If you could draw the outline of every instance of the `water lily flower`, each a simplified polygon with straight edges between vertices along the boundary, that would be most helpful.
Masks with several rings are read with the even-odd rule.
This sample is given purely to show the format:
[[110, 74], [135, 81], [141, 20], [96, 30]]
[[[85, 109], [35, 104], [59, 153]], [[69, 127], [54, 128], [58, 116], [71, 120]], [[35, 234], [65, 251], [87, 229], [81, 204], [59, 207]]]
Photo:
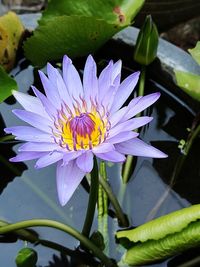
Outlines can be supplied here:
[[153, 118], [145, 116], [132, 118], [137, 114], [152, 104], [159, 98], [160, 94], [155, 93], [142, 97], [136, 97], [126, 106], [123, 105], [130, 95], [138, 81], [139, 76], [139, 72], [133, 73], [120, 83], [121, 71], [121, 59], [115, 63], [111, 60], [108, 65], [103, 69], [98, 78], [96, 72], [96, 64], [91, 55], [87, 59], [84, 70], [82, 83], [80, 77], [71, 60], [66, 56], [64, 56], [62, 74], [55, 68], [51, 64], [47, 64], [47, 77], [43, 72], [39, 71], [40, 76], [46, 96], [32, 86], [35, 96], [31, 96], [14, 90], [13, 95], [25, 110], [13, 110], [13, 114], [30, 125], [5, 128], [5, 132], [14, 134], [17, 140], [22, 140], [27, 142], [19, 147], [19, 154], [15, 157], [10, 159], [11, 162], [16, 162], [37, 159], [35, 168], [42, 168], [57, 162], [57, 188], [59, 200], [62, 206], [67, 203], [86, 173], [92, 172], [93, 164], [93, 155], [103, 160], [113, 162], [122, 162], [126, 159], [125, 155], [131, 155], [158, 158], [163, 158], [167, 155], [152, 146], [145, 143], [137, 137], [139, 135], [134, 130], [150, 122]]

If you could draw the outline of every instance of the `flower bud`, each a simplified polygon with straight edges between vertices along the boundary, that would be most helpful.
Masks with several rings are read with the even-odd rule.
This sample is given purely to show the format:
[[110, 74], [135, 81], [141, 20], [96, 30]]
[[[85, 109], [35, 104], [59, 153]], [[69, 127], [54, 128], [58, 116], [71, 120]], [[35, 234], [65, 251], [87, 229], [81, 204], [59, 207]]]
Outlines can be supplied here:
[[135, 48], [134, 56], [134, 60], [140, 64], [143, 65], [149, 65], [155, 58], [157, 54], [158, 40], [159, 37], [158, 34], [157, 28], [150, 15], [149, 14], [146, 18], [144, 23], [138, 35]]

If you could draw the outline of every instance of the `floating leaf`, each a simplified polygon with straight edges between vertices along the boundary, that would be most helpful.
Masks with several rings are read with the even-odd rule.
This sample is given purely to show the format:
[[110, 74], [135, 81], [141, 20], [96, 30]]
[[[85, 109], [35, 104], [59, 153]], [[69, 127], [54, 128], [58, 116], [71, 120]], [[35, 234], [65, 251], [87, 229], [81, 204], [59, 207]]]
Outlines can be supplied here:
[[121, 266], [124, 266], [124, 263], [132, 266], [136, 265], [136, 266], [140, 265], [149, 264], [149, 263], [165, 259], [181, 252], [187, 249], [200, 245], [200, 222], [194, 222], [196, 223], [191, 223], [188, 227], [179, 233], [176, 233], [172, 235], [167, 236], [161, 240], [155, 241], [148, 241], [134, 246], [126, 252], [122, 259]]
[[12, 95], [12, 90], [17, 90], [17, 84], [15, 80], [9, 76], [3, 68], [3, 67], [0, 66], [0, 102], [4, 101], [7, 98]]
[[35, 267], [37, 262], [37, 255], [36, 251], [31, 248], [24, 248], [19, 251], [17, 256], [15, 260], [17, 267]]
[[159, 260], [162, 260], [173, 255], [195, 246], [200, 245], [200, 205], [193, 205], [193, 206], [183, 209], [176, 211], [148, 222], [134, 229], [117, 232], [116, 237], [119, 238], [126, 238], [133, 243], [131, 248], [127, 250], [120, 263], [123, 267], [123, 264], [134, 265], [141, 265]]
[[100, 19], [102, 19], [109, 23], [119, 25], [129, 25], [142, 6], [145, 1], [143, 0], [109, 0], [111, 1], [105, 0], [87, 0], [89, 1], [81, 0], [67, 0], [69, 1], [63, 0], [51, 0], [48, 5], [46, 11], [44, 11], [43, 16], [40, 22], [41, 23], [56, 16], [68, 15], [69, 16], [74, 15], [90, 17], [94, 17]]
[[24, 31], [24, 28], [20, 20], [17, 15], [13, 12], [9, 12], [3, 16], [0, 17], [0, 65], [4, 65], [2, 66], [8, 71], [12, 69], [15, 62], [16, 54], [22, 35]]
[[200, 65], [200, 41], [198, 41], [195, 47], [196, 48], [190, 49], [188, 49], [188, 50], [196, 62]]
[[132, 20], [144, 3], [144, 0], [119, 0], [87, 1], [83, 0], [71, 1], [73, 0], [66, 1], [62, 0], [58, 1], [53, 0], [49, 2], [47, 10], [44, 13], [39, 23], [39, 27], [35, 30], [34, 35], [25, 42], [24, 48], [26, 57], [32, 61], [34, 65], [40, 66], [45, 65], [48, 60], [59, 60], [65, 53], [72, 57], [84, 56], [95, 51], [114, 35], [116, 33], [130, 24]]
[[35, 32], [33, 37], [28, 39], [24, 46], [26, 57], [32, 61], [36, 65], [40, 66], [46, 64], [47, 61], [54, 60], [59, 60], [65, 53], [70, 57], [76, 57], [85, 55], [92, 52], [98, 48], [110, 38], [114, 34], [119, 30], [114, 24], [110, 25], [104, 21], [90, 17], [66, 16], [60, 16], [50, 20], [47, 25], [40, 26]]
[[178, 86], [182, 88], [185, 92], [193, 98], [199, 101], [200, 101], [200, 76], [198, 75], [177, 70], [175, 70], [175, 74]]

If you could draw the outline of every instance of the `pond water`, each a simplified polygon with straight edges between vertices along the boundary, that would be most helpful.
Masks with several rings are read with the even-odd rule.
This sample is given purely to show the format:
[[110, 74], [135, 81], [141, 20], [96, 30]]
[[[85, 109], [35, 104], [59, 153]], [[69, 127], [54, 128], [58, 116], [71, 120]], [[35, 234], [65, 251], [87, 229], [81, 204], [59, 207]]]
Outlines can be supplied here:
[[[186, 129], [190, 127], [193, 119], [194, 113], [191, 109], [161, 86], [152, 81], [148, 81], [146, 87], [146, 93], [161, 91], [161, 99], [144, 113], [154, 117], [153, 121], [141, 131], [140, 137], [170, 155], [167, 159], [157, 159], [141, 158], [135, 159], [135, 168], [128, 184], [124, 185], [121, 180], [121, 170], [122, 166], [118, 164], [107, 167], [109, 180], [115, 193], [119, 200], [132, 225], [136, 226], [154, 218], [195, 203], [199, 203], [200, 199], [199, 193], [200, 189], [200, 161], [197, 156], [199, 143], [196, 141], [179, 177], [173, 184], [172, 189], [171, 176], [177, 159], [180, 155], [178, 144], [179, 140], [186, 138], [188, 133]], [[19, 144], [10, 142], [0, 144], [0, 163], [1, 169], [0, 192], [0, 219], [12, 222], [35, 218], [46, 218], [60, 221], [69, 224], [81, 231], [84, 221], [88, 199], [88, 193], [85, 186], [80, 185], [67, 205], [63, 207], [59, 206], [56, 189], [55, 165], [38, 170], [34, 169], [34, 161], [29, 161], [24, 164], [9, 164], [7, 159], [13, 156]], [[44, 267], [63, 266], [85, 266], [77, 255], [68, 259], [55, 251], [38, 245], [35, 248], [38, 253], [38, 266]], [[10, 236], [6, 239], [0, 237], [0, 266], [15, 267], [15, 255], [24, 245], [24, 241], [16, 241]], [[113, 235], [119, 228], [117, 221], [113, 216], [108, 216], [108, 230], [105, 225], [98, 225], [97, 218], [93, 225], [93, 231], [103, 226], [108, 236], [106, 251], [110, 257], [119, 260], [124, 251], [118, 244], [116, 247]], [[28, 66], [26, 62], [21, 61], [21, 66], [12, 71], [22, 92], [30, 92], [30, 85], [34, 84], [38, 86], [38, 77], [32, 66]], [[36, 228], [41, 238], [57, 242], [71, 249], [69, 252], [79, 245], [76, 240], [56, 230], [44, 228]], [[5, 126], [10, 126], [24, 124], [13, 115], [10, 110], [21, 107], [11, 98], [0, 105], [1, 117], [1, 136]], [[180, 256], [177, 260], [167, 261], [149, 266], [178, 266], [177, 262], [184, 257]], [[187, 253], [193, 257], [199, 255], [199, 250]], [[124, 77], [133, 70], [124, 68]], [[109, 205], [110, 215], [113, 215], [112, 209]]]

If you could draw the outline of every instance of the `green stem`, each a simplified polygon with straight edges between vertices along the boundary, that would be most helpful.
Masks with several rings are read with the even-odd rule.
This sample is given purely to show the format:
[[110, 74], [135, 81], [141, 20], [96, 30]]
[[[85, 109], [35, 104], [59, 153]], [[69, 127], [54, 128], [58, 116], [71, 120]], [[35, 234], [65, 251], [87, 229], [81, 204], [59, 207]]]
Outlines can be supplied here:
[[10, 232], [14, 232], [21, 229], [32, 227], [51, 227], [57, 229], [66, 233], [72, 236], [81, 242], [88, 250], [92, 251], [94, 255], [102, 261], [105, 265], [109, 267], [113, 267], [116, 266], [103, 252], [86, 237], [84, 236], [79, 232], [75, 229], [65, 224], [56, 221], [44, 219], [34, 219], [32, 220], [28, 220], [15, 223], [0, 227], [0, 234], [5, 234]]
[[[105, 244], [104, 252], [107, 254], [105, 255], [109, 255], [109, 244], [108, 225], [108, 197], [105, 191], [102, 186], [102, 185], [99, 186], [98, 205], [98, 228], [102, 235], [104, 240], [104, 246]], [[106, 182], [107, 180], [106, 165], [105, 161], [101, 161], [100, 163], [99, 170], [99, 174]]]
[[98, 196], [98, 217], [99, 219], [103, 217], [104, 213], [104, 208], [103, 193], [103, 189], [101, 185], [99, 185]]
[[90, 192], [89, 199], [86, 216], [83, 228], [82, 233], [84, 236], [89, 237], [92, 225], [95, 212], [96, 205], [98, 196], [98, 188], [99, 184], [98, 179], [98, 170], [97, 161], [95, 157], [94, 158], [94, 165], [93, 169], [91, 173], [91, 179]]
[[[119, 221], [121, 226], [126, 227], [130, 226], [129, 225], [129, 223], [121, 208], [121, 207], [117, 199], [113, 193], [111, 188], [107, 182], [100, 174], [99, 178], [99, 182], [105, 191], [114, 208], [116, 215]], [[106, 170], [105, 168], [105, 174], [107, 178]]]
[[[128, 155], [124, 166], [123, 168], [122, 175], [122, 179], [124, 184], [126, 184], [129, 180], [131, 175], [130, 170], [131, 172], [131, 167], [133, 163], [133, 156], [129, 155]], [[139, 87], [138, 96], [143, 96], [144, 94], [145, 79], [146, 75], [146, 67], [144, 64], [141, 68], [141, 73], [139, 83]], [[138, 117], [142, 114], [138, 113], [136, 117]]]
[[139, 86], [138, 96], [143, 96], [144, 94], [145, 79], [146, 75], [146, 67], [147, 66], [143, 65], [141, 67], [141, 73], [140, 77]]
[[[99, 190], [99, 199], [97, 199], [101, 202], [98, 204], [101, 204], [102, 208], [99, 209], [99, 211], [102, 215], [102, 216], [106, 214], [108, 214], [108, 199], [107, 195], [103, 189], [101, 185], [99, 186], [101, 190], [100, 192]], [[101, 177], [106, 181], [107, 181], [106, 164], [104, 161], [101, 161], [100, 164], [99, 173], [100, 177]]]
[[[53, 249], [57, 251], [66, 255], [73, 256], [77, 256], [77, 253], [79, 257], [83, 257], [83, 259], [85, 259], [85, 255], [84, 252], [78, 252], [65, 247], [59, 244], [52, 241], [42, 239], [38, 238], [37, 234], [35, 234], [28, 230], [24, 229], [20, 229], [13, 232], [17, 235], [17, 237], [21, 239], [21, 240], [25, 240], [34, 244], [37, 245], [39, 244], [45, 247]], [[0, 227], [7, 225], [10, 223], [0, 220]]]

